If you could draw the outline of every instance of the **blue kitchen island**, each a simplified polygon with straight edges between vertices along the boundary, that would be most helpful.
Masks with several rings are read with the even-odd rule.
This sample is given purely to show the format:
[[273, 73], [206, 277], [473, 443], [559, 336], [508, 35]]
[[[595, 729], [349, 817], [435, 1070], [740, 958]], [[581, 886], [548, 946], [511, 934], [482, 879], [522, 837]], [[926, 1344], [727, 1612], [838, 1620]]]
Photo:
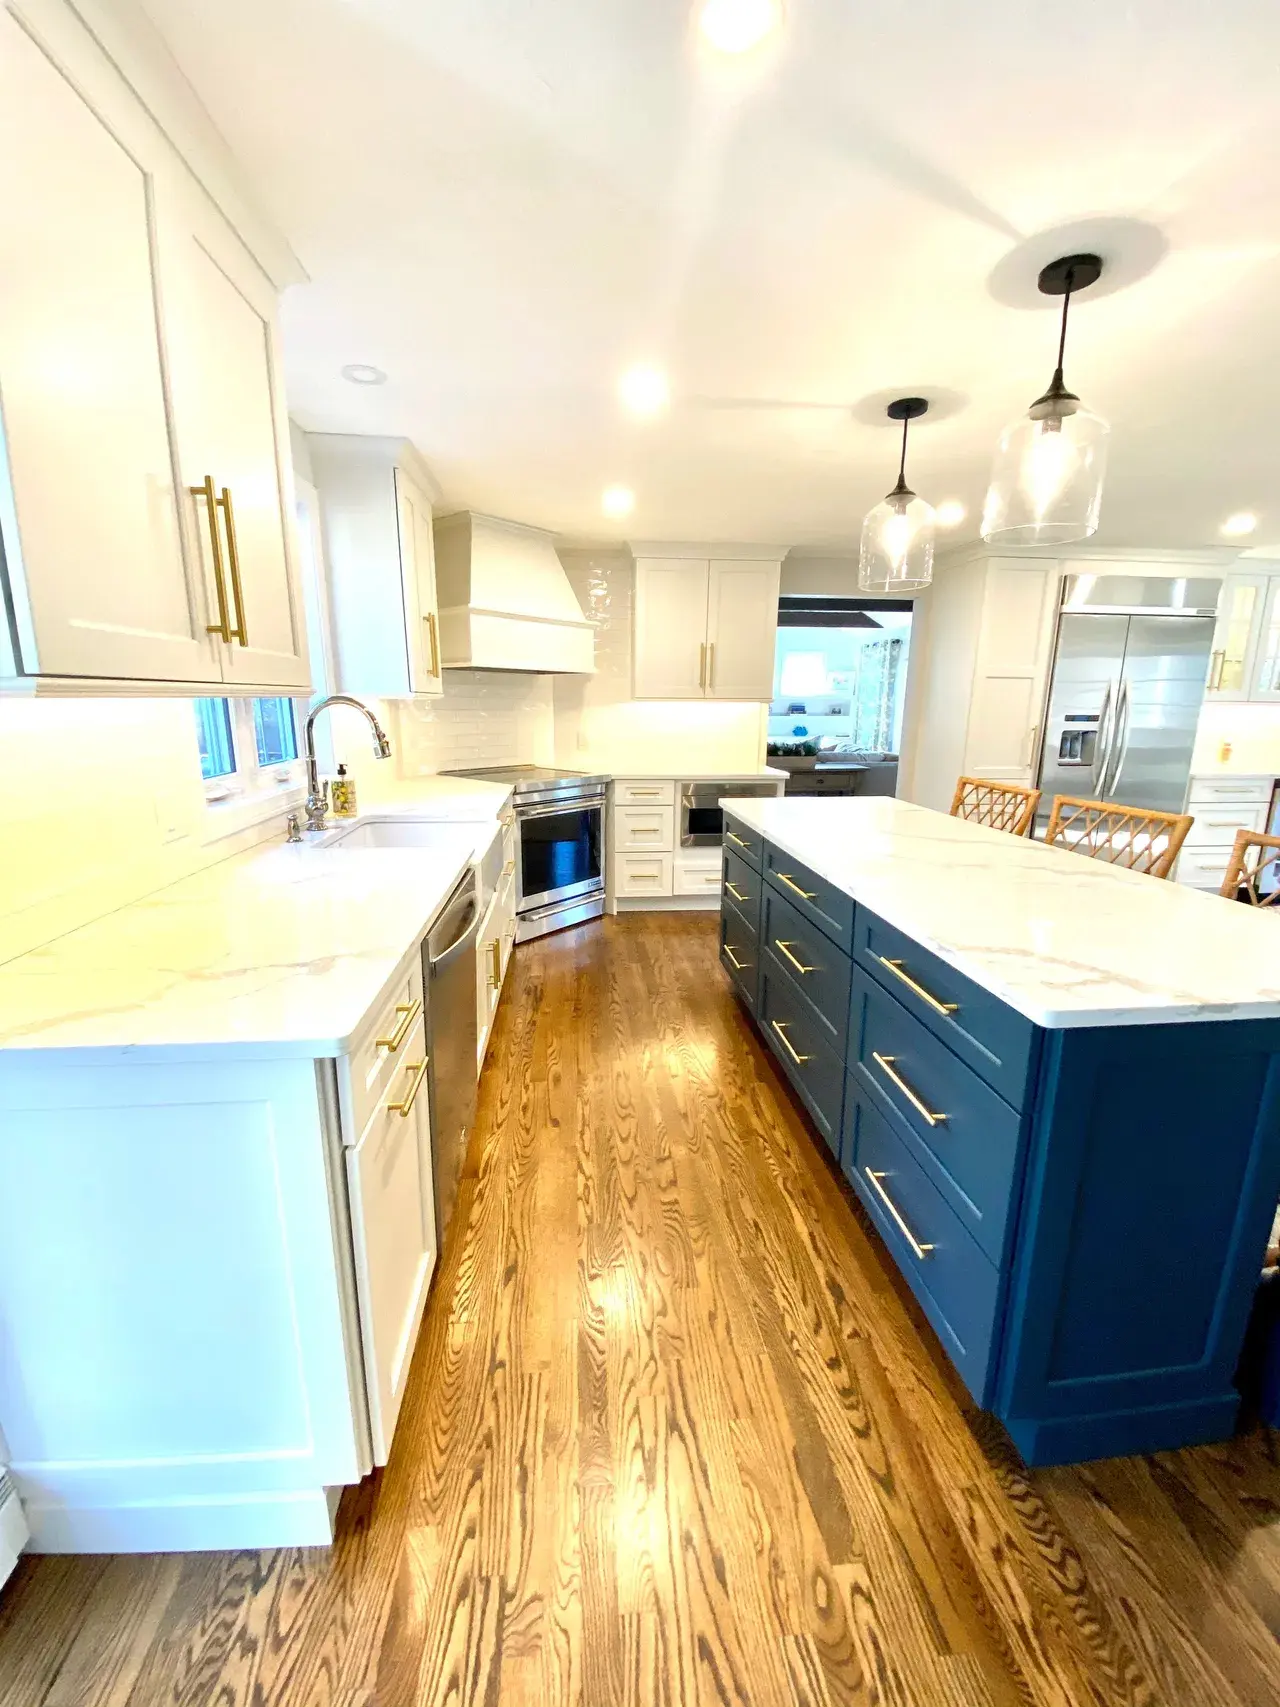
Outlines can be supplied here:
[[731, 982], [916, 1296], [974, 1400], [1000, 1418], [1029, 1465], [1043, 1465], [1190, 1445], [1231, 1435], [1240, 1403], [1232, 1380], [1280, 1188], [1280, 920], [1222, 900], [893, 799], [727, 800], [719, 947]]

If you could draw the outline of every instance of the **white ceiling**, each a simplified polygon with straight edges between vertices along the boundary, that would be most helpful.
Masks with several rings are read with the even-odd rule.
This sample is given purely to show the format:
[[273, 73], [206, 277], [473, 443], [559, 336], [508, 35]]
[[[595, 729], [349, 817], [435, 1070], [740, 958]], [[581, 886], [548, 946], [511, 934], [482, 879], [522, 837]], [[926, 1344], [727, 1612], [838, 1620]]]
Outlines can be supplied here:
[[[311, 429], [404, 433], [417, 443], [451, 501], [579, 536], [741, 540], [840, 548], [855, 545], [863, 512], [893, 484], [897, 440], [864, 399], [915, 391], [949, 399], [952, 413], [914, 430], [910, 475], [927, 498], [960, 498], [977, 516], [996, 432], [1041, 390], [1052, 368], [1057, 307], [1032, 300], [1035, 270], [1059, 245], [1036, 235], [1082, 221], [1130, 286], [1073, 308], [1066, 378], [1113, 426], [1100, 544], [1211, 545], [1226, 514], [1249, 507], [1280, 538], [1280, 312], [1280, 5], [1261, 0], [790, 0], [778, 47], [746, 71], [698, 52], [687, 0], [218, 0], [215, 25], [207, 0], [147, 0], [148, 9], [311, 277], [284, 304], [290, 410]], [[626, 420], [614, 399], [618, 372], [641, 357], [667, 367], [675, 394], [670, 412], [650, 425]], [[611, 523], [600, 514], [601, 489], [619, 481], [638, 493], [633, 518]], [[350, 361], [385, 368], [387, 385], [360, 389], [338, 376]]]

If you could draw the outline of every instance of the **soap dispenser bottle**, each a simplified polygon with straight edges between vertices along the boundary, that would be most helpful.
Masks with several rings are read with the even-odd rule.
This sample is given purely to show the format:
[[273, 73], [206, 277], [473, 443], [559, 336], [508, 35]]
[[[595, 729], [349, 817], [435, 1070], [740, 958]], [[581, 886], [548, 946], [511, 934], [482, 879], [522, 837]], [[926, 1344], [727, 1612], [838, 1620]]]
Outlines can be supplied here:
[[333, 816], [341, 818], [354, 818], [357, 814], [356, 786], [354, 780], [348, 776], [345, 764], [339, 764], [337, 768], [337, 777], [331, 784], [330, 806]]

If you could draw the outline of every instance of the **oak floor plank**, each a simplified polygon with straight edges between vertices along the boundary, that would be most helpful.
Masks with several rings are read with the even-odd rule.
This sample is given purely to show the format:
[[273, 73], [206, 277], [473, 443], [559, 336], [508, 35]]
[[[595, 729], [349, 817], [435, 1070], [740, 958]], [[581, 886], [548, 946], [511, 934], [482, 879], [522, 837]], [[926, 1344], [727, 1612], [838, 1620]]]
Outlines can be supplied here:
[[1280, 1438], [1262, 1431], [1194, 1452], [1028, 1473], [998, 1426], [975, 1411], [875, 1235], [732, 996], [718, 966], [714, 917], [655, 914], [612, 920], [521, 947], [496, 1022], [455, 1217], [432, 1289], [389, 1466], [344, 1496], [333, 1550], [157, 1558], [25, 1560], [0, 1599], [0, 1707], [846, 1707], [1269, 1707], [1280, 1698]]

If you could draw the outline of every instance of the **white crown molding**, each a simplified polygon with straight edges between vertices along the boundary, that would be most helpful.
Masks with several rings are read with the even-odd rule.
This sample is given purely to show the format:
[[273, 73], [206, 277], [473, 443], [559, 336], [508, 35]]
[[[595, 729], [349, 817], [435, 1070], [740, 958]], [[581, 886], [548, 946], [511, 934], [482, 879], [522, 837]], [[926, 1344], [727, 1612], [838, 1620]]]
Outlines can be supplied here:
[[676, 559], [680, 558], [746, 561], [781, 562], [787, 555], [790, 548], [784, 545], [771, 545], [713, 542], [662, 542], [629, 540], [625, 543], [635, 557]]
[[1240, 555], [1239, 549], [1231, 547], [1204, 547], [1192, 549], [1175, 549], [1096, 546], [1085, 542], [1053, 548], [988, 545], [980, 541], [936, 552], [935, 567], [942, 568], [987, 558], [1066, 563], [1097, 561], [1112, 563], [1155, 564], [1182, 566], [1211, 566], [1223, 570], [1236, 563]]

